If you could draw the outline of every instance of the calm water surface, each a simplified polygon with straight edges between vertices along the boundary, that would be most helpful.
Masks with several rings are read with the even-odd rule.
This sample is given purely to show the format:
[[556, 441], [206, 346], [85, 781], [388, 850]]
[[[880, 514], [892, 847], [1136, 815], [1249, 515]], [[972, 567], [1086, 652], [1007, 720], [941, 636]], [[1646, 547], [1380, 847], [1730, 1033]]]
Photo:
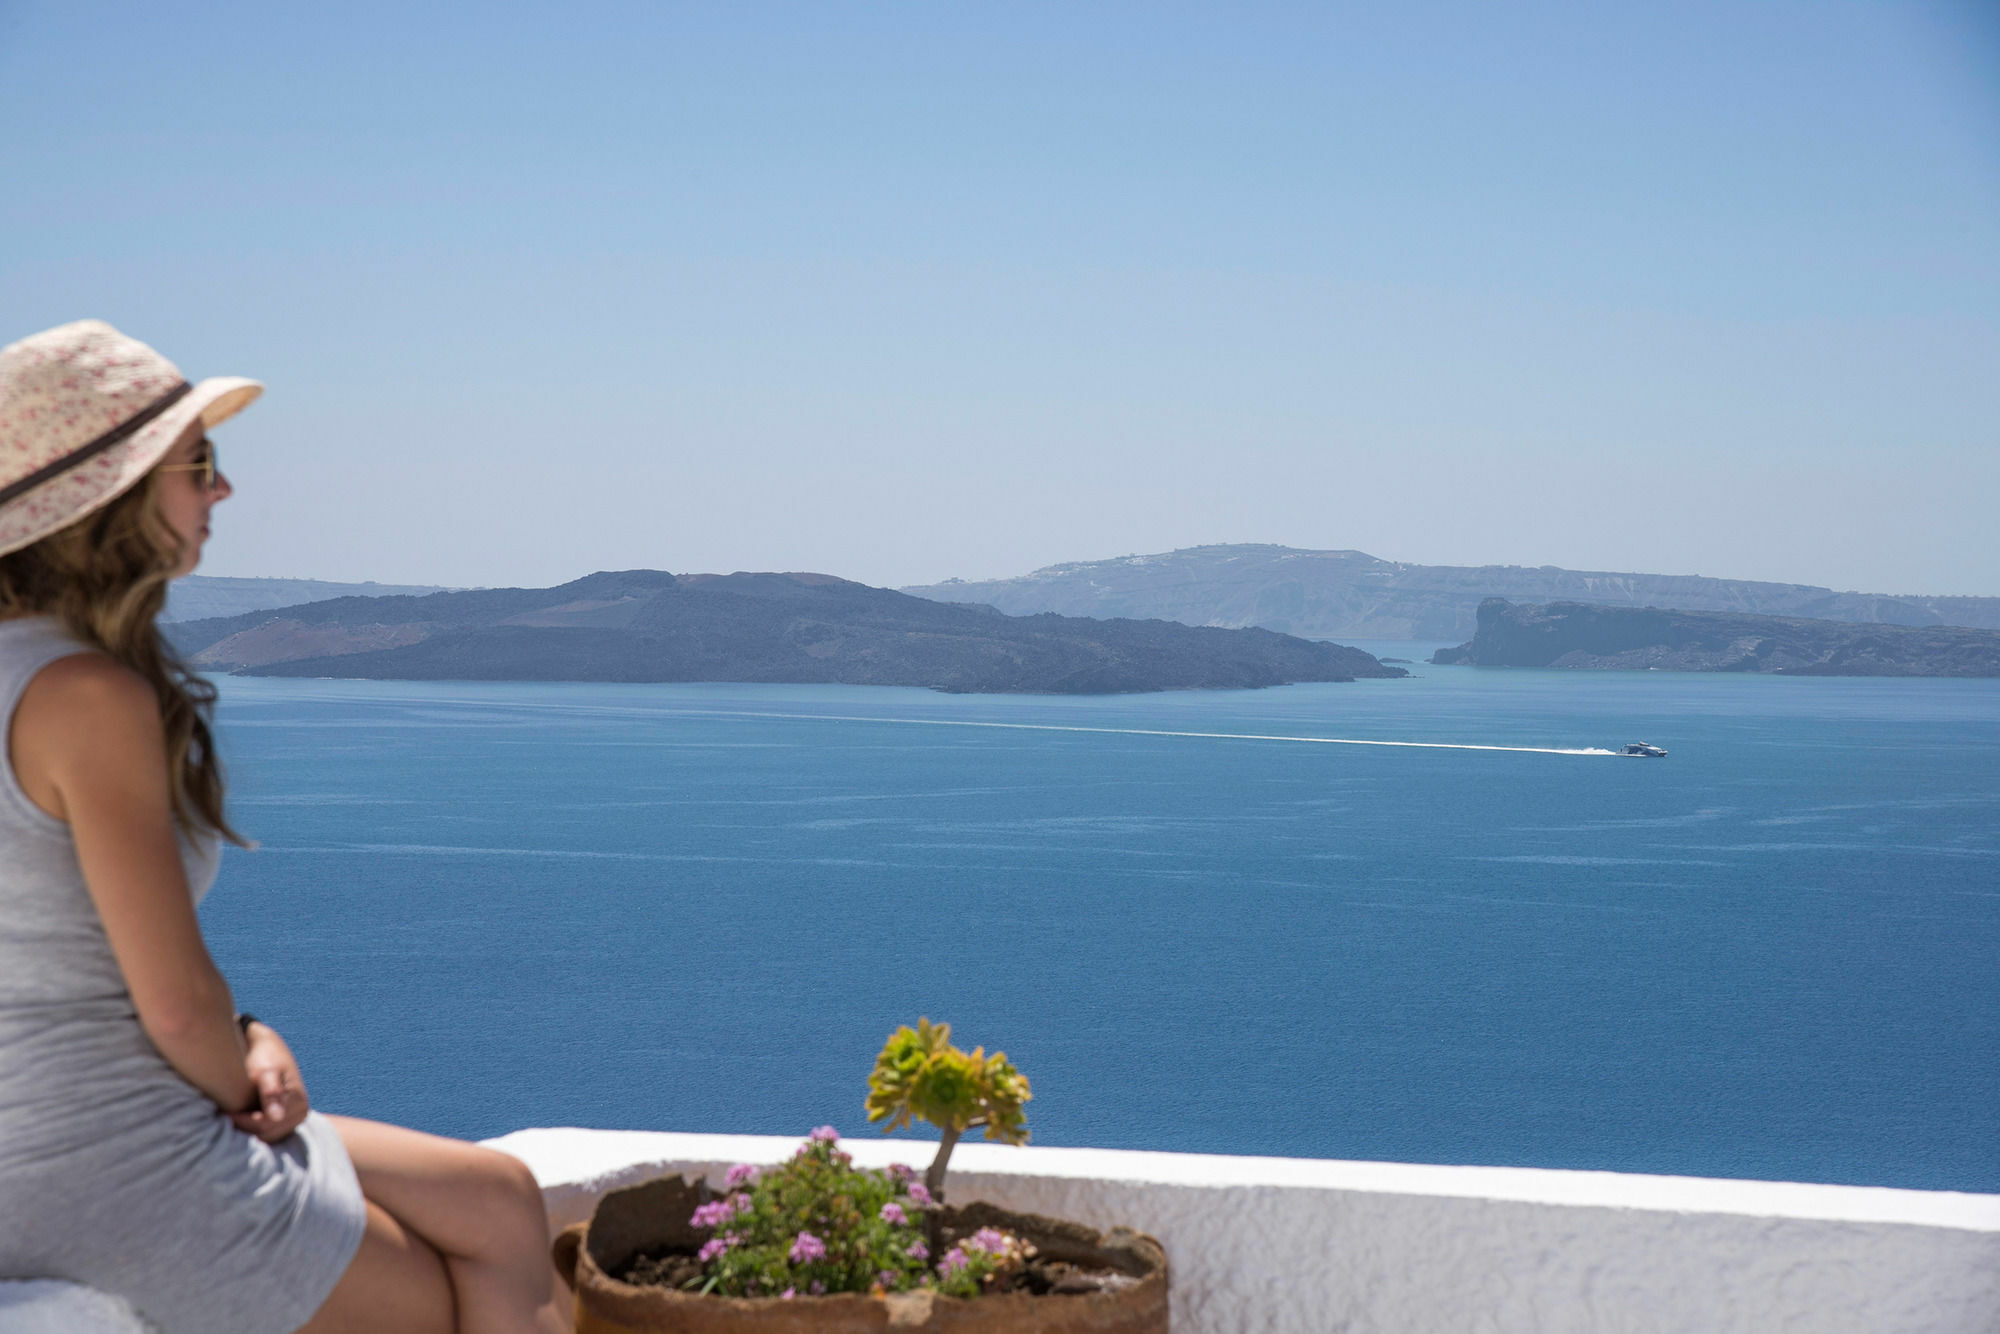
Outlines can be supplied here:
[[[203, 918], [241, 1003], [291, 1036], [318, 1106], [474, 1137], [543, 1124], [796, 1134], [825, 1121], [859, 1135], [865, 1073], [888, 1030], [921, 1014], [952, 1021], [961, 1041], [1003, 1047], [1032, 1079], [1037, 1143], [1699, 1174], [2000, 1191], [2000, 684], [1418, 668], [1414, 680], [1092, 699], [972, 696], [877, 688], [223, 681], [222, 723], [239, 820], [264, 846], [230, 855]], [[1665, 760], [1138, 735], [1144, 729], [1561, 747], [1652, 741], [1673, 751]]]

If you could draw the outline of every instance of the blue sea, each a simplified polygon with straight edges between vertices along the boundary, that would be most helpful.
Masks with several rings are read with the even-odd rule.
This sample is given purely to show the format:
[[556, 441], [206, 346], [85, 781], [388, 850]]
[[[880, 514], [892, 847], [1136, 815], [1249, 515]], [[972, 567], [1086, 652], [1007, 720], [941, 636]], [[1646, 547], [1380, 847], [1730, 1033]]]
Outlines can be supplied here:
[[[1574, 1168], [2000, 1191], [2000, 683], [1415, 667], [1412, 680], [1102, 698], [951, 696], [918, 690], [821, 686], [416, 683], [223, 679], [220, 719], [236, 818], [262, 847], [230, 854], [202, 918], [239, 1001], [292, 1038], [317, 1106], [474, 1138], [548, 1124], [795, 1135], [826, 1121], [861, 1136], [866, 1073], [886, 1034], [921, 1015], [952, 1022], [957, 1041], [1005, 1050], [1034, 1083], [1028, 1121], [1039, 1144]], [[1553, 753], [1635, 740], [1668, 747], [1665, 760]], [[1549, 747], [1549, 751], [1360, 746], [1271, 737]], [[1431, 645], [1367, 645], [1420, 660]]]

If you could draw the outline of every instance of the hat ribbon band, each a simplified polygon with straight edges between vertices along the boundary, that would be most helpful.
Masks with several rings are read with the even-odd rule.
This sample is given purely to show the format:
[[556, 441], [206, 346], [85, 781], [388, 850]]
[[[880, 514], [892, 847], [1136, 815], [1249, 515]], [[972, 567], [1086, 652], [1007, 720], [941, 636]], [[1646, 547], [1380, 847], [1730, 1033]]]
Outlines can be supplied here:
[[0, 489], [0, 506], [31, 489], [55, 478], [128, 439], [162, 415], [175, 403], [192, 391], [192, 384], [182, 381], [160, 398], [131, 418], [85, 444], [28, 475]]

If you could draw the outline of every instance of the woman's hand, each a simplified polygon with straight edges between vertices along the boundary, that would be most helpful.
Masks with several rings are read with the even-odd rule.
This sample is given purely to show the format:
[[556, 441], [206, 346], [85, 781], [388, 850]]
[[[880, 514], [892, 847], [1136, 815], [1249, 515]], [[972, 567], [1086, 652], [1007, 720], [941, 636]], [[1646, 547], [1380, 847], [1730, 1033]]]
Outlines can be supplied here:
[[252, 1109], [231, 1114], [236, 1127], [270, 1144], [289, 1136], [304, 1121], [309, 1109], [307, 1093], [295, 1059], [289, 1047], [273, 1029], [257, 1020], [247, 1025], [246, 1071], [256, 1090], [256, 1104]]

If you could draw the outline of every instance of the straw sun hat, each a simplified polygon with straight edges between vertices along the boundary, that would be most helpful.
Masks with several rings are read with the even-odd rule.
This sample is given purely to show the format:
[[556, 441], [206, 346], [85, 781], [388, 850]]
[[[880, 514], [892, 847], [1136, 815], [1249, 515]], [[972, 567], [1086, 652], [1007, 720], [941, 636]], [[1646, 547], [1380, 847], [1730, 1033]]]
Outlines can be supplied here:
[[263, 392], [259, 382], [235, 377], [209, 378], [190, 385], [178, 368], [159, 353], [101, 321], [83, 320], [52, 328], [0, 349], [0, 555], [19, 550], [104, 507], [141, 480], [194, 421], [211, 428], [239, 412]]

